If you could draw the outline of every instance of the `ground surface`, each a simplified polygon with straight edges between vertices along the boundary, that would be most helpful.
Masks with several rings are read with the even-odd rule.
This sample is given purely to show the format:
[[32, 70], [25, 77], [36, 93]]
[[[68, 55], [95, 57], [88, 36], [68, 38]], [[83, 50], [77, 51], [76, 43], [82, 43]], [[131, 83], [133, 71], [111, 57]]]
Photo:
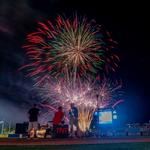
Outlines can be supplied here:
[[87, 139], [6, 139], [0, 139], [0, 150], [44, 150], [150, 150], [150, 137], [121, 137], [119, 138], [103, 138], [95, 139], [91, 138]]

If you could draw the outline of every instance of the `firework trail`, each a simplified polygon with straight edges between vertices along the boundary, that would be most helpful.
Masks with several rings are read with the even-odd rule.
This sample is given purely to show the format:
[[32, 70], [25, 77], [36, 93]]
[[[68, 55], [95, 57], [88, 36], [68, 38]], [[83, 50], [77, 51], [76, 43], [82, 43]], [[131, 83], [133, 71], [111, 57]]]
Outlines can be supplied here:
[[118, 92], [122, 85], [112, 83], [108, 80], [93, 81], [89, 80], [89, 77], [96, 77], [100, 69], [102, 69], [103, 73], [107, 73], [111, 70], [115, 70], [117, 66], [117, 63], [119, 60], [118, 56], [113, 53], [113, 50], [116, 45], [116, 42], [112, 40], [111, 35], [101, 26], [96, 24], [93, 20], [89, 22], [86, 18], [81, 18], [76, 16], [72, 19], [67, 19], [63, 17], [58, 16], [54, 23], [48, 21], [45, 23], [39, 22], [37, 30], [27, 36], [27, 43], [22, 47], [26, 50], [26, 54], [29, 59], [29, 63], [21, 67], [20, 70], [24, 69], [27, 71], [26, 76], [33, 78], [36, 84], [35, 85], [36, 90], [40, 92], [36, 94], [38, 94], [42, 101], [42, 105], [48, 106], [52, 111], [56, 108], [61, 105], [68, 111], [70, 103], [75, 103], [78, 108], [79, 112], [79, 126], [81, 130], [85, 132], [89, 128], [94, 110], [98, 107], [103, 108], [111, 106], [117, 104], [116, 102], [119, 96]]
[[72, 19], [66, 19], [62, 17], [58, 16], [55, 23], [48, 21], [45, 23], [39, 22], [38, 25], [37, 31], [32, 33], [27, 36], [27, 43], [22, 47], [26, 50], [26, 54], [30, 61], [28, 64], [20, 68], [21, 69], [26, 68], [27, 73], [26, 76], [33, 77], [35, 78], [37, 82], [43, 81], [47, 76], [60, 77], [64, 77], [73, 79], [75, 83], [77, 77], [85, 77], [89, 73], [96, 74], [100, 68], [104, 68], [108, 71], [110, 69], [114, 70], [117, 65], [116, 63], [119, 59], [117, 55], [113, 54], [112, 50], [116, 44], [112, 39], [110, 35], [107, 31], [103, 31], [102, 27], [96, 24], [94, 20], [88, 22], [86, 18], [80, 18], [76, 16]]
[[107, 80], [105, 79], [101, 81], [94, 80], [96, 81], [89, 81], [76, 84], [76, 86], [71, 86], [66, 83], [62, 80], [61, 82], [56, 80], [47, 82], [43, 86], [39, 87], [36, 87], [39, 89], [35, 89], [38, 91], [43, 103], [52, 108], [56, 108], [61, 105], [62, 107], [63, 105], [64, 110], [69, 110], [70, 108], [70, 104], [73, 103], [77, 106], [79, 113], [79, 126], [80, 130], [84, 132], [89, 129], [93, 116], [93, 112], [98, 108], [104, 108], [111, 107], [117, 104], [117, 101], [121, 99], [122, 94], [121, 87], [122, 85], [118, 82], [113, 83], [111, 80]]
[[112, 106], [117, 100], [119, 100], [120, 97], [122, 97], [123, 93], [121, 89], [122, 88], [122, 84], [121, 81], [115, 81], [115, 82], [105, 78], [102, 80], [96, 80], [96, 83], [93, 89], [93, 93], [95, 93], [97, 98], [97, 105], [99, 108], [103, 108]]

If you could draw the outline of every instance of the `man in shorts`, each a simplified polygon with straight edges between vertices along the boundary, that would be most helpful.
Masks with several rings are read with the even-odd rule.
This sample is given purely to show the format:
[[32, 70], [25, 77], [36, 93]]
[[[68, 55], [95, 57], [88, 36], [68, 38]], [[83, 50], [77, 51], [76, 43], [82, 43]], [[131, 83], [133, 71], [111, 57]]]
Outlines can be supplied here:
[[28, 132], [30, 137], [30, 133], [33, 133], [33, 136], [36, 137], [36, 132], [38, 128], [38, 123], [39, 109], [38, 109], [36, 104], [35, 103], [31, 109], [29, 109], [28, 113], [29, 117], [29, 121]]

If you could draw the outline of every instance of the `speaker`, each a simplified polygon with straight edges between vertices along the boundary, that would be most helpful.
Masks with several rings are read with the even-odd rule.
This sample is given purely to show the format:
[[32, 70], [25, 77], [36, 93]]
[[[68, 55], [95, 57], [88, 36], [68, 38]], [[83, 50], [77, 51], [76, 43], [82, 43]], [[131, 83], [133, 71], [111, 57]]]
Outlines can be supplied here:
[[28, 132], [28, 123], [17, 123], [16, 126], [15, 134], [27, 134]]
[[58, 125], [54, 127], [53, 130], [53, 134], [55, 138], [67, 138], [69, 134], [68, 127], [68, 125]]

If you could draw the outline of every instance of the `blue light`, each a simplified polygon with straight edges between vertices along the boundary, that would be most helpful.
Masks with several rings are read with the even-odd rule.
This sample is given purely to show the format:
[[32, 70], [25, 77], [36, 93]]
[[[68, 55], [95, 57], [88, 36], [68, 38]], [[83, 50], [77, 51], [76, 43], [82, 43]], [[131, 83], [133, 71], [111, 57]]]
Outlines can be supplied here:
[[113, 114], [116, 114], [117, 113], [115, 109], [113, 112]]
[[113, 119], [117, 119], [117, 115], [113, 115]]
[[95, 112], [94, 115], [97, 116], [98, 114], [98, 112]]

